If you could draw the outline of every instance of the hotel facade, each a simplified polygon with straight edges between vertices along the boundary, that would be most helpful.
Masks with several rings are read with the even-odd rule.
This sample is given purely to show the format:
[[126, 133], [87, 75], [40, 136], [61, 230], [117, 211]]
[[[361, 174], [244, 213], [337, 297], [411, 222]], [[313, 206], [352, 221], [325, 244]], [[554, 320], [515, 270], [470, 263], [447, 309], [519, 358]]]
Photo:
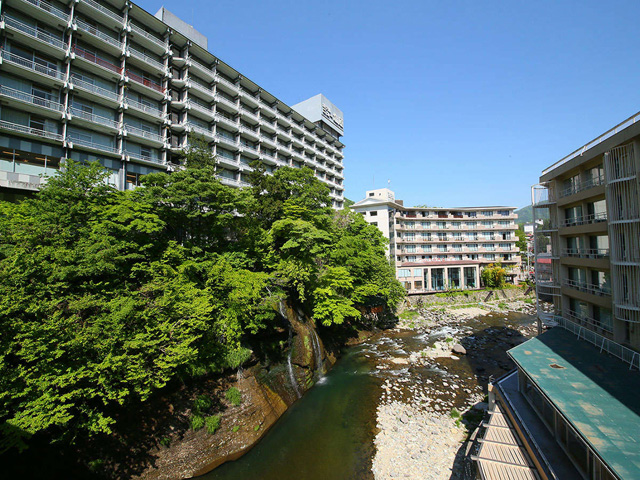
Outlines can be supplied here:
[[481, 269], [490, 264], [499, 263], [506, 267], [514, 267], [520, 264], [519, 250], [516, 246], [516, 221], [515, 207], [480, 207], [436, 208], [404, 207], [402, 200], [396, 200], [394, 192], [388, 189], [368, 190], [365, 198], [350, 207], [355, 211], [362, 214], [367, 222], [378, 227], [389, 241], [389, 257], [395, 261], [397, 278], [410, 294], [429, 293], [457, 289], [476, 289], [481, 287], [480, 277]]
[[52, 175], [66, 158], [78, 161], [99, 161], [110, 174], [109, 181], [121, 190], [138, 186], [140, 176], [152, 172], [172, 170], [179, 162], [181, 150], [187, 146], [189, 134], [196, 134], [206, 141], [217, 158], [217, 175], [224, 184], [245, 187], [251, 161], [259, 160], [269, 172], [281, 166], [308, 167], [329, 187], [334, 208], [343, 206], [343, 116], [341, 111], [321, 94], [290, 107], [210, 53], [207, 38], [163, 8], [154, 16], [131, 2], [119, 0], [79, 0], [63, 3], [52, 0], [0, 0], [0, 191], [5, 197], [36, 190], [40, 187], [43, 175]]
[[535, 223], [536, 255], [545, 257], [545, 268], [536, 268], [538, 306], [543, 300], [554, 304], [551, 312], [538, 311], [540, 322], [554, 327], [508, 352], [518, 369], [497, 380], [490, 388], [490, 414], [484, 428], [484, 438], [476, 457], [481, 478], [571, 478], [601, 480], [640, 478], [640, 266], [640, 113], [616, 126], [543, 171], [539, 183], [532, 187], [534, 213], [548, 212], [549, 221]]

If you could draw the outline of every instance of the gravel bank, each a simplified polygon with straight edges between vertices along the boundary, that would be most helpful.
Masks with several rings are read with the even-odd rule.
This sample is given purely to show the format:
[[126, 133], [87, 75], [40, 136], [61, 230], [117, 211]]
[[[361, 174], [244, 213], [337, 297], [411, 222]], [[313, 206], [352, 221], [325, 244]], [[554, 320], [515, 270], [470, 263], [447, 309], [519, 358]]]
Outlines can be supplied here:
[[[424, 369], [439, 369], [442, 373], [441, 381], [437, 383], [415, 377], [411, 379], [386, 380], [377, 411], [378, 434], [375, 439], [376, 453], [373, 462], [372, 470], [376, 480], [411, 479], [443, 480], [472, 478], [468, 461], [465, 457], [466, 438], [480, 420], [487, 406], [484, 402], [487, 383], [491, 375], [497, 376], [512, 368], [505, 351], [534, 335], [536, 329], [533, 320], [525, 325], [509, 323], [507, 312], [517, 312], [531, 315], [535, 314], [535, 306], [518, 300], [506, 304], [440, 307], [436, 306], [416, 309], [401, 322], [400, 326], [429, 335], [442, 331], [447, 332], [429, 347], [405, 357], [389, 360], [393, 364], [407, 365], [409, 371]], [[492, 325], [478, 325], [477, 317], [489, 314], [494, 320]], [[472, 371], [453, 367], [467, 361]]]
[[381, 430], [374, 440], [377, 452], [373, 462], [373, 472], [376, 479], [398, 479], [402, 478], [434, 480], [448, 480], [453, 475], [458, 476], [462, 473], [460, 465], [454, 465], [453, 461], [465, 437], [465, 429], [456, 425], [455, 421], [450, 415], [438, 414], [424, 410], [421, 406], [414, 406], [395, 401], [378, 407], [378, 426]]

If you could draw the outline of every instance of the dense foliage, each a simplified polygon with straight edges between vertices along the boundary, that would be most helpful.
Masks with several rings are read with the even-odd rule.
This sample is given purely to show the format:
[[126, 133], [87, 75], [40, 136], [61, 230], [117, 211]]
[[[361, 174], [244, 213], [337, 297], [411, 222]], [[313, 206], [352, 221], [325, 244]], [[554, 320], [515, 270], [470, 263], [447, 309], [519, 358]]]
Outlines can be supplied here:
[[506, 269], [501, 266], [501, 264], [497, 263], [495, 264], [491, 264], [486, 267], [482, 270], [481, 275], [482, 281], [484, 286], [488, 288], [503, 288], [505, 284]]
[[114, 423], [113, 410], [145, 400], [172, 381], [240, 367], [251, 355], [246, 339], [277, 326], [276, 305], [285, 296], [302, 306], [326, 327], [360, 317], [359, 306], [377, 302], [393, 308], [404, 293], [384, 255], [384, 239], [377, 229], [352, 212], [331, 210], [327, 187], [316, 179], [311, 170], [283, 168], [268, 176], [257, 167], [252, 179], [253, 188], [240, 190], [227, 187], [214, 178], [215, 162], [197, 148], [187, 153], [187, 169], [169, 174], [150, 174], [143, 178], [144, 187], [122, 193], [105, 184], [105, 175], [99, 164], [79, 165], [71, 162], [34, 197], [19, 203], [0, 203], [0, 451], [13, 446], [25, 447], [30, 436], [39, 432], [68, 443], [97, 434], [110, 434]]

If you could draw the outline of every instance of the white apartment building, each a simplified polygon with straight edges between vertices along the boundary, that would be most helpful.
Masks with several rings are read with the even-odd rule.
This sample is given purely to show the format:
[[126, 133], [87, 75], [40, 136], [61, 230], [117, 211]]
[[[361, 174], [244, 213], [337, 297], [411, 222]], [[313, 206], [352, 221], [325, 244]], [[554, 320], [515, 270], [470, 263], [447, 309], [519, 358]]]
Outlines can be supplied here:
[[259, 160], [269, 172], [281, 166], [308, 167], [329, 187], [334, 208], [343, 206], [343, 113], [321, 94], [291, 107], [208, 51], [208, 41], [205, 36], [163, 8], [153, 15], [131, 2], [123, 0], [79, 0], [71, 2], [52, 0], [1, 0], [0, 5], [0, 194], [7, 196], [38, 190], [45, 175], [52, 175], [66, 158], [78, 161], [98, 161], [111, 173], [109, 181], [121, 190], [136, 187], [142, 174], [175, 169], [191, 132], [204, 138], [218, 159], [217, 174], [224, 184], [245, 187], [251, 161]]
[[401, 200], [396, 200], [394, 192], [386, 188], [367, 191], [365, 198], [350, 207], [363, 215], [367, 222], [378, 227], [389, 241], [388, 256], [395, 262], [397, 279], [401, 281], [409, 293], [426, 293], [458, 289], [480, 289], [480, 271], [487, 264], [499, 263], [508, 268], [520, 265], [519, 251], [517, 247], [515, 207], [496, 206], [492, 207], [462, 207], [454, 208], [426, 207], [405, 207]]

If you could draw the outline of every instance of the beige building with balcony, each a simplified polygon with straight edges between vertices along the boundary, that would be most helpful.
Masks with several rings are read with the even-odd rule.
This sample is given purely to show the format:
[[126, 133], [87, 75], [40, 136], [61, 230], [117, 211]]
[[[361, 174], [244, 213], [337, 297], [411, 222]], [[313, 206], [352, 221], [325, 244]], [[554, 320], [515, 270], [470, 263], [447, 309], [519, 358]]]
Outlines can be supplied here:
[[640, 197], [640, 112], [621, 123], [544, 170], [532, 193], [535, 217], [548, 209], [549, 221], [535, 222], [536, 282], [538, 300], [553, 302], [553, 312], [538, 311], [540, 322], [555, 327], [508, 351], [517, 368], [494, 382], [489, 389], [489, 419], [484, 425], [479, 449], [474, 455], [482, 478], [521, 478], [607, 480], [640, 479]]
[[535, 211], [548, 210], [550, 221], [543, 224], [536, 224], [537, 254], [542, 254], [540, 243], [550, 245], [551, 268], [538, 275], [539, 293], [554, 300], [556, 314], [617, 342], [640, 348], [640, 199], [639, 177], [640, 165], [640, 129], [638, 124], [628, 121], [543, 171], [539, 184], [532, 186], [532, 199]]
[[351, 207], [354, 211], [362, 214], [368, 223], [376, 225], [389, 240], [389, 256], [395, 263], [397, 276], [410, 294], [429, 293], [457, 289], [480, 289], [480, 272], [485, 265], [499, 263], [511, 270], [520, 265], [519, 251], [517, 247], [515, 207], [480, 207], [434, 208], [404, 207], [402, 200], [395, 200], [395, 194], [388, 189], [366, 191], [366, 197]]
[[109, 182], [121, 190], [137, 187], [141, 174], [176, 169], [190, 133], [202, 136], [217, 159], [217, 175], [224, 184], [244, 187], [253, 161], [260, 161], [269, 172], [282, 166], [311, 168], [318, 179], [329, 187], [334, 208], [343, 206], [343, 116], [341, 111], [321, 94], [292, 106], [287, 104], [209, 52], [207, 37], [163, 8], [153, 15], [132, 2], [124, 0], [80, 0], [69, 2], [54, 0], [2, 0], [0, 5], [0, 195], [10, 196], [37, 190], [46, 175], [55, 174], [64, 159], [100, 162], [109, 173]]

